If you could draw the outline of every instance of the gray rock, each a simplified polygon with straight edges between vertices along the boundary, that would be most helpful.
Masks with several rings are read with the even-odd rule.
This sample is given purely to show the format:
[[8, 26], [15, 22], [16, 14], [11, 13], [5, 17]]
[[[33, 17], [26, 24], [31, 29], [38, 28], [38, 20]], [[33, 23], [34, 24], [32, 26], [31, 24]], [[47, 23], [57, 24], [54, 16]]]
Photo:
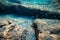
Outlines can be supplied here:
[[[36, 26], [33, 28], [36, 28], [36, 32], [38, 37], [38, 40], [58, 40], [60, 39], [59, 37], [60, 37], [60, 20], [56, 20], [48, 19], [38, 19], [34, 20], [34, 24]], [[59, 39], [58, 39], [58, 38], [59, 38]]]
[[[25, 29], [23, 27], [18, 27], [18, 25], [14, 23], [10, 23], [9, 21], [6, 20], [6, 21], [5, 20], [2, 20], [0, 21], [0, 36], [1, 37], [0, 40], [26, 40], [23, 37], [25, 37], [23, 33]], [[23, 37], [22, 36], [23, 36]]]

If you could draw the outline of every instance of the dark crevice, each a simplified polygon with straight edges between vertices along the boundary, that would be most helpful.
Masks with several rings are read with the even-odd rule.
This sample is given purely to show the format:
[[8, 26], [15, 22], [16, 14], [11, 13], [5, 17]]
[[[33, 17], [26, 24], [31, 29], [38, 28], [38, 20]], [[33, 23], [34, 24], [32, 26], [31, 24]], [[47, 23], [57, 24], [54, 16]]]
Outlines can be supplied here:
[[60, 34], [60, 30], [58, 28], [57, 30], [51, 31], [50, 34]]
[[37, 28], [37, 25], [33, 23], [33, 26], [32, 27], [34, 28], [36, 36], [36, 40], [38, 40], [38, 34], [39, 32]]

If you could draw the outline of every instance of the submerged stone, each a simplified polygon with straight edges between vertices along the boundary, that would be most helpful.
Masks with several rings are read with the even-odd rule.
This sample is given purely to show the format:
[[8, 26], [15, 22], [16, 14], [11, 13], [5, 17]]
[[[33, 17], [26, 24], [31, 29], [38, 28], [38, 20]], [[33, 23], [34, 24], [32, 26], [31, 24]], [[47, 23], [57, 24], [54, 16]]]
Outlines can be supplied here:
[[[31, 29], [28, 29], [18, 25], [19, 24], [15, 24], [15, 21], [10, 22], [12, 21], [8, 20], [4, 21], [6, 20], [0, 20], [0, 38], [1, 36], [0, 40], [34, 40], [33, 37], [34, 39], [34, 32], [33, 29], [29, 28]], [[32, 31], [33, 33], [31, 33]], [[31, 39], [31, 38], [32, 38], [33, 39]]]
[[[35, 27], [33, 28], [36, 28], [36, 32], [38, 37], [38, 40], [58, 40], [60, 39], [60, 30], [59, 27], [60, 25], [58, 24], [60, 24], [60, 20], [56, 20], [46, 19], [36, 19], [34, 22]], [[58, 25], [59, 25], [58, 27], [57, 25]], [[58, 33], [58, 31], [59, 31], [59, 32]], [[59, 39], [58, 39], [58, 38], [59, 38]]]

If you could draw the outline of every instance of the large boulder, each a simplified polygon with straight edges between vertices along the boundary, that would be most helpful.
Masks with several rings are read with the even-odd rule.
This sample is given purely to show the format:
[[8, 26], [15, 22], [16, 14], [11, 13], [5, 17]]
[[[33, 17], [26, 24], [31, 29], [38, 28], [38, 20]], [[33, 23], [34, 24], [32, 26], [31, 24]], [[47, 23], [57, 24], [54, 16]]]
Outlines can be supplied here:
[[[29, 25], [28, 27], [20, 25], [18, 24], [21, 24], [21, 21], [17, 20], [19, 21], [16, 21], [12, 19], [0, 19], [0, 40], [35, 40], [36, 39], [34, 29]], [[25, 22], [22, 22], [23, 25]], [[23, 20], [22, 19], [22, 21], [23, 21]], [[28, 24], [27, 23], [27, 25], [28, 25]]]
[[35, 24], [34, 28], [36, 29], [36, 32], [38, 36], [38, 40], [59, 40], [60, 38], [60, 20], [56, 20], [48, 19], [38, 19], [34, 20], [34, 26]]
[[5, 20], [0, 20], [0, 40], [25, 40], [26, 35], [24, 34], [26, 33], [24, 33], [26, 29], [24, 29], [24, 28], [20, 26], [20, 28], [18, 25], [11, 21]]

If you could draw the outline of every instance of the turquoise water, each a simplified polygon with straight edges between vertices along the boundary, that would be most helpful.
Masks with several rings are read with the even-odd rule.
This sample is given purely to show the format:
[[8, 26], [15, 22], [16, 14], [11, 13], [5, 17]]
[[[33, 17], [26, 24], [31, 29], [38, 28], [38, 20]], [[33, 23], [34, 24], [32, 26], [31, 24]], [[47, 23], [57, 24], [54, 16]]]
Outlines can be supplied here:
[[12, 3], [20, 3], [18, 2], [22, 3], [26, 3], [29, 2], [30, 4], [33, 3], [41, 3], [42, 4], [47, 3], [51, 3], [53, 1], [51, 0], [5, 0]]
[[[16, 6], [19, 5], [29, 8], [38, 9], [47, 11], [54, 12], [59, 12], [60, 9], [57, 8], [59, 8], [59, 2], [57, 2], [53, 0], [1, 0], [0, 2], [1, 2], [5, 5], [9, 6], [16, 5]], [[56, 6], [57, 4], [58, 6]], [[59, 0], [57, 0], [57, 1], [58, 1]]]
[[49, 11], [56, 11], [55, 6], [52, 0], [5, 0], [2, 2], [6, 5], [10, 5], [8, 6], [15, 5], [20, 5], [25, 7], [38, 9]]
[[31, 3], [36, 4], [40, 4], [38, 3], [42, 4], [51, 3], [53, 1], [51, 0], [20, 0], [21, 3], [26, 3], [33, 4]]
[[48, 5], [46, 6], [51, 5], [49, 6], [53, 5], [52, 2], [53, 4], [52, 0], [5, 0], [5, 3], [10, 4], [17, 3], [18, 4], [29, 5], [42, 5], [40, 6], [45, 5], [45, 6]]

